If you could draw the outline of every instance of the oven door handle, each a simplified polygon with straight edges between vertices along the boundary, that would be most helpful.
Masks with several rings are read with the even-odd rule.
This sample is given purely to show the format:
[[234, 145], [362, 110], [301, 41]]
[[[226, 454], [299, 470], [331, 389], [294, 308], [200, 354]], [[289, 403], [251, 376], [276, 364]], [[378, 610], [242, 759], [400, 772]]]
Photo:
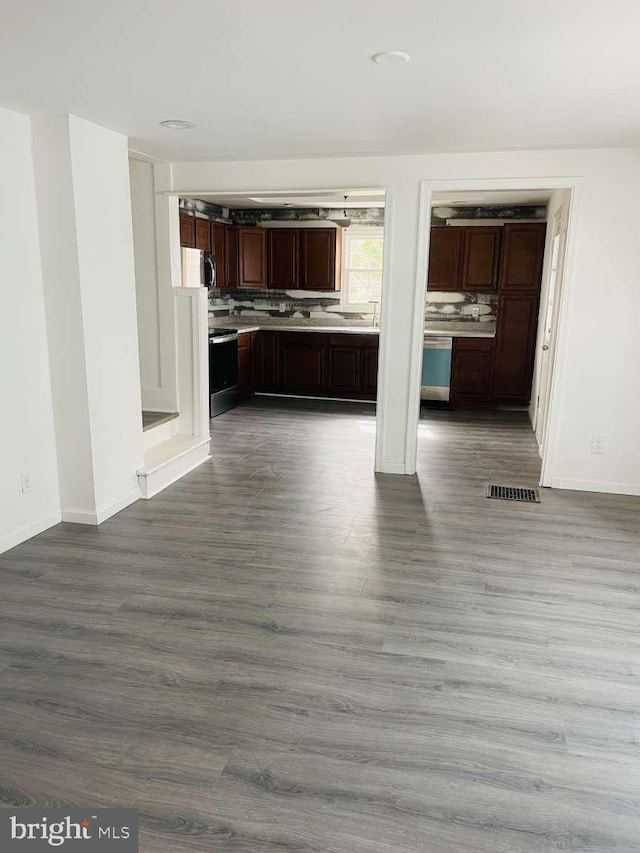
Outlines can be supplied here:
[[215, 345], [224, 343], [238, 340], [238, 334], [228, 334], [230, 335], [218, 336], [219, 337], [211, 336], [209, 339], [209, 343]]

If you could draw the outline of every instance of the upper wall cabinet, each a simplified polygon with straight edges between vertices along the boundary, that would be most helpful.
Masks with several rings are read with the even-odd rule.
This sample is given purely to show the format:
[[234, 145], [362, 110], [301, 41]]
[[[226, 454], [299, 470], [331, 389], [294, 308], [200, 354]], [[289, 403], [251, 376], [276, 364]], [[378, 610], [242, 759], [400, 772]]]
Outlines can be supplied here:
[[181, 247], [191, 248], [195, 247], [195, 221], [194, 217], [184, 213], [179, 213], [180, 237], [180, 243]]
[[268, 228], [268, 286], [275, 289], [297, 289], [334, 291], [340, 288], [340, 262], [341, 232], [334, 228]]
[[513, 223], [504, 226], [502, 259], [499, 288], [501, 292], [521, 292], [525, 290], [537, 290], [540, 285], [542, 273], [543, 253], [546, 231], [546, 223]]
[[211, 237], [209, 220], [196, 217], [195, 220], [195, 248], [208, 252], [211, 252]]
[[216, 275], [216, 285], [219, 289], [227, 287], [226, 237], [226, 225], [218, 222], [210, 222], [210, 228], [211, 250], [215, 265]]
[[428, 285], [432, 290], [443, 291], [453, 291], [458, 290], [461, 240], [464, 229], [454, 227], [436, 226], [431, 228], [430, 239], [428, 269]]
[[256, 227], [242, 227], [238, 229], [239, 243], [239, 269], [240, 275], [239, 286], [253, 288], [267, 288], [267, 233], [264, 228]]
[[472, 226], [468, 227], [446, 226], [436, 226], [431, 229], [429, 259], [428, 284], [433, 291], [488, 291], [496, 289], [498, 276], [502, 226]]
[[299, 260], [300, 229], [288, 229], [270, 228], [268, 232], [268, 255], [269, 259], [268, 278], [269, 287], [287, 289], [294, 289], [299, 288], [300, 277]]
[[300, 230], [300, 287], [309, 290], [334, 290], [339, 289], [340, 278], [336, 263], [337, 252], [339, 251], [339, 237], [336, 229], [309, 228]]
[[502, 230], [502, 226], [479, 226], [463, 228], [461, 262], [459, 280], [459, 291], [487, 291], [495, 289], [497, 285], [500, 250], [500, 242]]
[[225, 245], [226, 267], [226, 286], [230, 288], [236, 288], [239, 284], [239, 228], [234, 225], [225, 225]]

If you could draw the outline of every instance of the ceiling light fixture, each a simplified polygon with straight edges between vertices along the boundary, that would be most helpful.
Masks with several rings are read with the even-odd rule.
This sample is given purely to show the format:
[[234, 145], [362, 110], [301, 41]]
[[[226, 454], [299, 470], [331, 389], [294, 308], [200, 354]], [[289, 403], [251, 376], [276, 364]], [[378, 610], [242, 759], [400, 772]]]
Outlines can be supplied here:
[[408, 63], [411, 57], [408, 53], [401, 51], [388, 51], [384, 52], [375, 53], [371, 58], [373, 62], [377, 64], [396, 65], [402, 65]]
[[164, 120], [159, 122], [161, 126], [172, 129], [177, 129], [182, 130], [195, 128], [195, 123], [185, 120], [173, 119], [168, 120]]

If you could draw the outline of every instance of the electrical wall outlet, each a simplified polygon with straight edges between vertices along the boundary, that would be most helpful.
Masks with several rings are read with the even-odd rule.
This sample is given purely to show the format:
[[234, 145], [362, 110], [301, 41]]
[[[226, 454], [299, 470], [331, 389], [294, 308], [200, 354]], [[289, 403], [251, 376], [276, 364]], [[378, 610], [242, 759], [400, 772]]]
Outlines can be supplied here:
[[279, 305], [279, 312], [281, 313], [285, 313], [286, 309], [286, 303], [282, 302]]
[[478, 305], [475, 305], [471, 306], [471, 316], [475, 318], [476, 320], [479, 316], [479, 307]]
[[28, 472], [21, 475], [21, 490], [23, 494], [29, 494], [31, 486], [30, 485], [30, 475]]
[[606, 435], [603, 433], [593, 433], [591, 439], [591, 453], [597, 455], [601, 455], [605, 453], [606, 445]]

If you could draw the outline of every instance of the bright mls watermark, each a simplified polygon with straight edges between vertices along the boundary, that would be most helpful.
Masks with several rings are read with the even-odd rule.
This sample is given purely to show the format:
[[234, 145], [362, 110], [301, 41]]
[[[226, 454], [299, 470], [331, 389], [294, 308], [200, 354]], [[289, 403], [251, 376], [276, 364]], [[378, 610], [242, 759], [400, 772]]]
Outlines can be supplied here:
[[5, 853], [39, 853], [43, 851], [60, 850], [78, 853], [138, 853], [138, 811], [132, 808], [89, 808], [85, 809], [39, 808], [9, 808], [0, 809], [0, 852]]

